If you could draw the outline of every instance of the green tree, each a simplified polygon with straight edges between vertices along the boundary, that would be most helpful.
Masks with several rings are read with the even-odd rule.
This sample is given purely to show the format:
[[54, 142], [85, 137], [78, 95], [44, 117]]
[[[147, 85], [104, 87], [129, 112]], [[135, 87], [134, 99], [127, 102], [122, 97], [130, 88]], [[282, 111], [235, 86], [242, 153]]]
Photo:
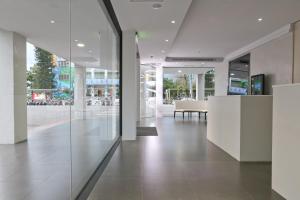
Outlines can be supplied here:
[[31, 70], [27, 70], [26, 74], [27, 76], [27, 88], [32, 88], [32, 85], [34, 78]]
[[53, 81], [54, 76], [53, 69], [55, 66], [53, 63], [53, 54], [40, 48], [36, 47], [35, 50], [35, 55], [37, 63], [31, 70], [31, 72], [33, 77], [32, 84], [32, 88], [35, 89], [52, 89], [54, 86], [54, 79]]
[[175, 88], [175, 84], [174, 84], [173, 80], [166, 78], [164, 78], [163, 81], [164, 92], [166, 89], [174, 89]]

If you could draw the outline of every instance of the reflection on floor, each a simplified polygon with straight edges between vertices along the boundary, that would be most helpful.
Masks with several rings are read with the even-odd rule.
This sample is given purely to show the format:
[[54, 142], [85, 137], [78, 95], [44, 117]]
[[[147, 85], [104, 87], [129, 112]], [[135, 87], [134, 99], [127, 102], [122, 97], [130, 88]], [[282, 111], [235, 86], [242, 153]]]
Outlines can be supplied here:
[[[95, 119], [81, 120], [72, 121], [72, 124], [66, 123], [46, 128], [35, 129], [35, 133], [30, 135], [27, 142], [14, 145], [0, 145], [0, 200], [66, 200], [70, 199], [71, 183], [72, 183], [72, 193], [76, 195], [96, 168], [114, 142], [116, 136], [109, 134], [112, 130], [105, 130], [110, 126], [111, 120], [106, 116], [99, 116]], [[72, 156], [72, 182], [71, 181], [71, 154]], [[72, 134], [69, 133], [72, 129]]]
[[156, 127], [156, 118], [152, 117], [148, 117], [150, 118], [143, 118], [139, 121], [137, 123], [137, 127]]
[[182, 119], [164, 118], [157, 121], [158, 137], [138, 137], [137, 141], [127, 141], [122, 143], [117, 150], [101, 178], [99, 180], [89, 198], [89, 200], [259, 200], [282, 199], [271, 190], [271, 163], [245, 163], [241, 164], [217, 147], [206, 140], [206, 123], [195, 118], [191, 120], [182, 121]]

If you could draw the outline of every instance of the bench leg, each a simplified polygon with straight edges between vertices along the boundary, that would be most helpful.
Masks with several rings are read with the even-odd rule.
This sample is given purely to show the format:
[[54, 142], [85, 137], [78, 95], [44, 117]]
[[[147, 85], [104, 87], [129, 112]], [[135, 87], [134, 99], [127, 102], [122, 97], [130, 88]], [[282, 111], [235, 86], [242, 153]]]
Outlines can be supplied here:
[[183, 118], [184, 119], [185, 112], [182, 112]]
[[176, 112], [176, 111], [174, 111], [174, 118], [175, 120]]
[[205, 120], [207, 120], [207, 113], [205, 113]]

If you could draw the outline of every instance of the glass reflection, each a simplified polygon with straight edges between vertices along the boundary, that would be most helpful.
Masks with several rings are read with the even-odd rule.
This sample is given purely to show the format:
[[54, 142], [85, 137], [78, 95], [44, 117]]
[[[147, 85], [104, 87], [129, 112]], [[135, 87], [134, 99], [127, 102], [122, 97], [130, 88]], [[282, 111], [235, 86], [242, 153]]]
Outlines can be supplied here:
[[[72, 170], [72, 197], [75, 198], [79, 193], [103, 159], [119, 136], [119, 58], [119, 38], [101, 7], [97, 0], [78, 1], [72, 0], [71, 3], [72, 22], [71, 27], [71, 56], [71, 62], [74, 63], [74, 85], [73, 89], [74, 97], [74, 106], [72, 107], [71, 136]], [[86, 16], [82, 13], [90, 13]]]

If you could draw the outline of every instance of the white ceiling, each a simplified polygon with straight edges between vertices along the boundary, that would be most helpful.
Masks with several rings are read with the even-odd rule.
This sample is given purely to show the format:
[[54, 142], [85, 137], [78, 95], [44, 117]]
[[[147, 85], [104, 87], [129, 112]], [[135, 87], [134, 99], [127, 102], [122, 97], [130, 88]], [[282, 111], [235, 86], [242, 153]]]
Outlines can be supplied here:
[[[66, 59], [68, 59], [77, 64], [86, 67], [104, 67], [100, 61], [100, 57], [102, 58], [100, 46], [107, 50], [107, 46], [112, 46], [106, 42], [102, 47], [99, 35], [111, 35], [112, 30], [97, 0], [71, 0], [71, 19], [70, 14], [69, 0], [0, 0], [0, 29], [17, 32], [25, 36], [28, 42]], [[83, 49], [76, 46], [75, 38], [86, 45]], [[112, 52], [109, 54], [105, 53], [105, 56], [112, 56]], [[49, 23], [51, 20], [55, 20], [54, 24]], [[71, 30], [70, 29], [70, 19], [72, 23]], [[110, 42], [112, 43], [112, 37]]]
[[[213, 67], [215, 63], [165, 63], [163, 59], [167, 56], [194, 57], [219, 56], [223, 57], [236, 50], [276, 30], [285, 25], [300, 19], [300, 0], [171, 0], [164, 0], [162, 8], [157, 10], [152, 9], [152, 3], [132, 3], [127, 0], [111, 0], [123, 30], [132, 29], [144, 33], [144, 37], [139, 39], [139, 46], [142, 63], [157, 63], [169, 67], [191, 67], [195, 66], [208, 67]], [[71, 0], [72, 10], [72, 37], [70, 41], [69, 12], [69, 0], [0, 0], [0, 28], [20, 33], [26, 37], [28, 41], [57, 55], [74, 61], [78, 64], [93, 67], [101, 65], [100, 61], [101, 53], [99, 38], [99, 32], [104, 34], [111, 31], [105, 16], [101, 10], [97, 0]], [[86, 48], [77, 48], [75, 38], [86, 44]], [[55, 20], [56, 24], [51, 24], [50, 20]], [[262, 22], [257, 21], [259, 17], [263, 18]], [[166, 38], [170, 42], [165, 42]], [[92, 53], [87, 52], [92, 49]], [[173, 19], [176, 23], [172, 24]]]
[[[192, 4], [190, 0], [169, 0], [164, 2], [162, 8], [158, 10], [153, 10], [150, 3], [130, 3], [129, 0], [112, 0], [115, 9], [120, 22], [123, 29], [134, 29], [138, 31], [144, 31], [148, 33], [150, 37], [139, 40], [139, 46], [142, 63], [160, 63], [164, 66], [207, 66], [207, 63], [203, 65], [200, 63], [165, 63], [161, 60], [166, 56], [177, 57], [224, 57], [234, 51], [269, 34], [287, 24], [300, 20], [300, 0], [192, 0]], [[177, 22], [174, 27], [170, 22], [174, 18]], [[164, 41], [167, 38], [171, 39], [167, 45]], [[165, 55], [160, 52], [162, 49], [166, 50]], [[258, 18], [263, 18], [263, 22], [258, 22]], [[151, 54], [156, 57], [150, 59]]]
[[[185, 15], [189, 8], [192, 0], [165, 0], [162, 4], [162, 8], [156, 10], [151, 7], [153, 3], [149, 2], [140, 2], [134, 3], [127, 0], [112, 0], [112, 3], [121, 26], [122, 30], [134, 30], [138, 32], [145, 33], [145, 38], [139, 38], [139, 47], [141, 58], [142, 64], [149, 63], [158, 63], [163, 61], [165, 56], [172, 48], [173, 43], [184, 19]], [[174, 25], [170, 22], [175, 19], [176, 23]], [[170, 42], [164, 42], [167, 38]], [[167, 52], [165, 54], [161, 52], [163, 50]]]

